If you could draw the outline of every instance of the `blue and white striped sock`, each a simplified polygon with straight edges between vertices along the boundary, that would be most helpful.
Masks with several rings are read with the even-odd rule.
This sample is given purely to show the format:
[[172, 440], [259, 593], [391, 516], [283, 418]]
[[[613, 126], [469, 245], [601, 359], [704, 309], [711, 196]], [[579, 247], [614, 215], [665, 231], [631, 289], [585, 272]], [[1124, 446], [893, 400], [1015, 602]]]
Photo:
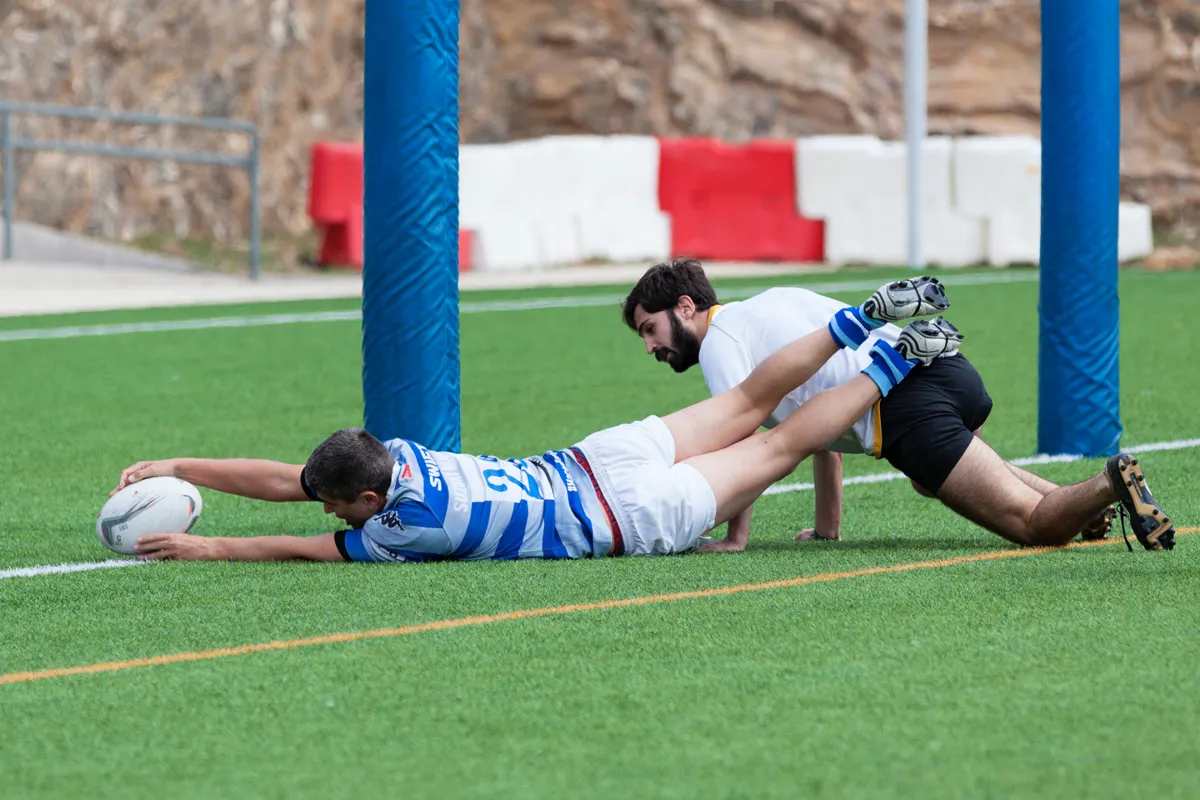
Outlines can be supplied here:
[[900, 383], [919, 362], [914, 359], [904, 359], [887, 341], [877, 340], [870, 351], [872, 363], [861, 371], [872, 379], [876, 384], [884, 398], [899, 383]]
[[856, 349], [866, 341], [871, 332], [886, 324], [884, 320], [879, 320], [869, 317], [858, 307], [848, 307], [839, 310], [829, 322], [828, 327], [831, 334], [841, 347]]

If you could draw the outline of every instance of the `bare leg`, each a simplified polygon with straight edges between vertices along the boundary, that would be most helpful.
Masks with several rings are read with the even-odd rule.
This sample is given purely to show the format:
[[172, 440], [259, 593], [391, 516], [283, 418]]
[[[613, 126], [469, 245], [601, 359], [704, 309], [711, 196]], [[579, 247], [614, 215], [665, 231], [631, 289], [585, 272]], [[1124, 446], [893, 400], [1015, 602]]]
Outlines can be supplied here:
[[[759, 364], [741, 384], [719, 395], [702, 401], [663, 418], [675, 441], [676, 462], [681, 462], [702, 454], [718, 451], [750, 436], [759, 428], [787, 394], [808, 380], [838, 351], [839, 347], [827, 329], [823, 328], [787, 345]], [[830, 440], [845, 431], [865, 409], [830, 436]]]
[[[1091, 517], [1081, 529], [1080, 532], [1085, 540], [1103, 538], [1108, 535], [1113, 517], [1112, 507], [1107, 505]], [[1005, 462], [1008, 469], [1028, 486], [1044, 496], [1049, 496], [1061, 487], [1042, 477], [1014, 465], [1010, 462]], [[1051, 508], [1045, 502], [1039, 505], [1039, 513], [1044, 507]]]
[[694, 456], [685, 462], [699, 470], [714, 491], [717, 503], [716, 525], [725, 523], [750, 505], [773, 483], [791, 473], [805, 458], [824, 447], [847, 429], [880, 398], [880, 390], [870, 377], [861, 374], [834, 388], [820, 393], [805, 403], [773, 429], [756, 433], [723, 449]]
[[979, 438], [975, 438], [939, 491], [937, 496], [946, 505], [968, 519], [1016, 543], [1032, 545], [1062, 545], [1069, 541], [1104, 509], [1117, 499], [1106, 476], [1102, 474], [1081, 483], [1055, 488], [1044, 495], [1028, 483]]
[[1005, 462], [1009, 470], [1025, 484], [1039, 493], [1043, 495], [1047, 495], [1059, 488], [1059, 486], [1044, 478], [1014, 465], [1008, 462]]
[[1105, 474], [1099, 474], [1083, 482], [1060, 487], [1047, 494], [1037, 508], [1030, 522], [1031, 535], [1037, 539], [1054, 538], [1064, 543], [1092, 523], [1095, 517], [1118, 500], [1108, 478]]
[[[1010, 471], [1027, 486], [1044, 496], [1058, 487], [1046, 479], [1022, 469], [1008, 462], [1004, 462]], [[921, 496], [929, 498], [937, 498], [936, 494], [926, 489], [910, 479], [911, 487]]]
[[[1045, 498], [1060, 488], [1057, 484], [1008, 462], [1003, 462], [1008, 470], [1023, 483]], [[1085, 539], [1103, 538], [1108, 533], [1112, 518], [1111, 506], [1105, 505], [1081, 526], [1080, 531]], [[1049, 513], [1066, 498], [1071, 495], [1056, 496], [1051, 504], [1040, 502], [1036, 509], [1039, 515]], [[932, 498], [937, 496], [912, 481], [913, 489], [923, 496]], [[1031, 519], [1030, 524], [1040, 530], [1048, 524], [1039, 517], [1036, 523]], [[979, 431], [975, 431], [975, 435], [979, 436]]]

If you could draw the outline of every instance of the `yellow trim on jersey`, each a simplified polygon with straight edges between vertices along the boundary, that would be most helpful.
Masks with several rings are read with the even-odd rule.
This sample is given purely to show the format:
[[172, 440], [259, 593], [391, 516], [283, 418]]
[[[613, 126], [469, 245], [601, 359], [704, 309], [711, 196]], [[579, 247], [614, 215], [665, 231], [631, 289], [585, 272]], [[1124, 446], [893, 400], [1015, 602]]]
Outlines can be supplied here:
[[713, 319], [715, 315], [723, 306], [722, 304], [718, 304], [711, 307], [708, 311], [706, 325], [711, 325]]
[[880, 459], [882, 448], [882, 429], [881, 406], [881, 401], [876, 401], [873, 408], [874, 414], [874, 439], [872, 449], [872, 453], [875, 459]]

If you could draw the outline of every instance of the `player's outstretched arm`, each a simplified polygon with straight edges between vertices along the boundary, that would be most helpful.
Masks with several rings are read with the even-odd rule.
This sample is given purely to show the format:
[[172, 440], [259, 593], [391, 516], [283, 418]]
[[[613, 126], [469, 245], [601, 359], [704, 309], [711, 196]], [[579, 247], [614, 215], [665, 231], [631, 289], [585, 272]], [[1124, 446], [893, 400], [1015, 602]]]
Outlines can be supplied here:
[[198, 536], [180, 533], [146, 535], [140, 538], [136, 547], [139, 557], [144, 560], [235, 561], [277, 561], [300, 560], [330, 562], [345, 562], [337, 547], [334, 533], [312, 536], [266, 536], [242, 538]]
[[219, 459], [177, 458], [136, 463], [122, 471], [117, 485], [110, 496], [130, 484], [150, 477], [165, 476], [176, 477], [201, 487], [254, 499], [277, 502], [310, 500], [302, 489], [300, 478], [303, 466], [261, 459]]
[[842, 454], [826, 450], [819, 450], [812, 455], [814, 483], [815, 519], [815, 528], [802, 530], [794, 538], [799, 541], [815, 538], [824, 539], [840, 539], [843, 504], [842, 484], [843, 478]]

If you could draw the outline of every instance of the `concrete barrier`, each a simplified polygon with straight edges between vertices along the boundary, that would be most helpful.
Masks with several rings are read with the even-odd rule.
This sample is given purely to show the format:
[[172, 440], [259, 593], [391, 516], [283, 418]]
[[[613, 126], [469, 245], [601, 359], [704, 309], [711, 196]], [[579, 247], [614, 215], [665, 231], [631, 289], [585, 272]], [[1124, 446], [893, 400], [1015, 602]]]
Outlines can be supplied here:
[[1030, 136], [962, 137], [955, 141], [953, 178], [955, 207], [962, 214], [985, 222], [987, 229], [986, 261], [993, 266], [1038, 263], [1040, 231], [1041, 153], [1040, 141]]
[[1121, 202], [1119, 206], [1118, 239], [1118, 260], [1123, 263], [1146, 258], [1153, 252], [1154, 246], [1151, 207], [1145, 204], [1128, 202]]
[[658, 142], [652, 137], [622, 136], [559, 136], [496, 145], [464, 145], [460, 151], [460, 226], [477, 232], [477, 269], [500, 271], [552, 266], [590, 260], [665, 259], [669, 249], [669, 218], [657, 208]]
[[[858, 136], [839, 137], [825, 136], [797, 140], [797, 206], [801, 213], [826, 220], [826, 259], [833, 263], [901, 264], [907, 262], [907, 145], [901, 142], [882, 142], [874, 137]], [[953, 204], [953, 142], [948, 137], [929, 138], [924, 145], [923, 234], [927, 262], [947, 267], [977, 264], [985, 259], [986, 226], [983, 221], [960, 214]]]
[[[796, 240], [785, 224], [768, 224], [775, 216], [818, 226], [806, 252], [833, 263], [898, 264], [907, 262], [907, 151], [904, 142], [884, 142], [870, 135], [805, 137], [794, 142], [757, 142], [741, 148], [701, 139], [664, 140], [643, 136], [558, 136], [501, 144], [463, 145], [460, 150], [460, 228], [469, 233], [473, 268], [488, 271], [510, 271], [589, 261], [659, 261], [684, 248], [681, 237], [713, 257], [742, 260], [795, 258]], [[923, 220], [926, 261], [935, 266], [1036, 264], [1039, 258], [1041, 157], [1040, 141], [1030, 136], [930, 137], [924, 144]], [[1142, 204], [1122, 203], [1119, 210], [1119, 257], [1122, 262], [1145, 257], [1153, 248], [1150, 208]], [[668, 206], [680, 214], [674, 232]]]

